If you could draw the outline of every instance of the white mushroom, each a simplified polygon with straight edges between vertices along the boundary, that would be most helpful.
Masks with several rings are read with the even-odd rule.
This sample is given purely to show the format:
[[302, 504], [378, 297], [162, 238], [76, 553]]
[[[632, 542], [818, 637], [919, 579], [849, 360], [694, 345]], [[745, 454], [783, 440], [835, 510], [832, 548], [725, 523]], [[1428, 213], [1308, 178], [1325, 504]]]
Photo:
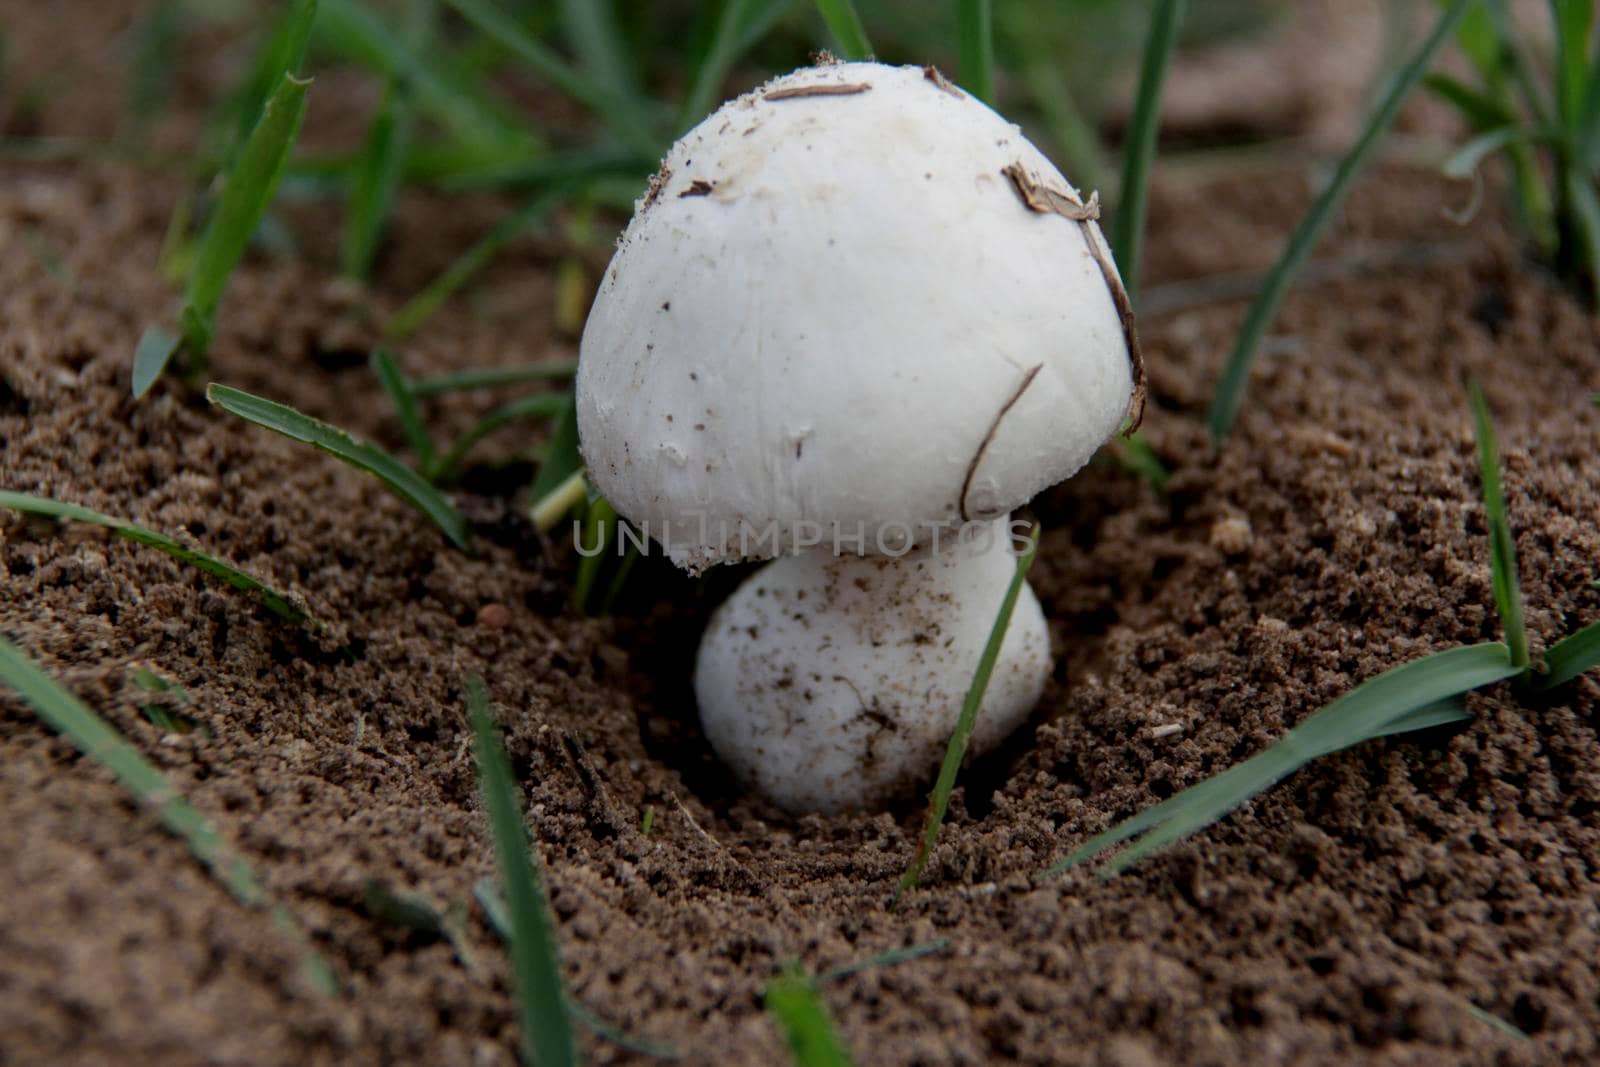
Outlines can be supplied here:
[[[1130, 317], [1102, 238], [1070, 185], [1016, 127], [929, 69], [844, 62], [796, 71], [723, 106], [674, 145], [623, 237], [596, 297], [583, 337], [576, 389], [580, 433], [591, 480], [621, 514], [647, 528], [678, 564], [696, 570], [723, 561], [777, 556], [797, 549], [808, 521], [924, 538], [929, 525], [1003, 515], [1076, 472], [1126, 418], [1139, 374], [1126, 341]], [[777, 539], [753, 543], [748, 531], [771, 530]]]
[[[700, 644], [695, 673], [695, 690], [707, 739], [742, 782], [786, 810], [830, 813], [879, 806], [927, 777], [937, 767], [956, 722], [973, 673], [1015, 568], [1005, 521], [974, 527], [979, 536], [968, 544], [945, 542], [936, 553], [929, 547], [899, 559], [813, 551], [771, 562], [745, 581], [714, 615]], [[1023, 721], [1038, 701], [1050, 669], [1049, 635], [1043, 614], [1031, 588], [1022, 587], [968, 750], [990, 750]]]
[[[1077, 471], [1142, 402], [1143, 378], [1127, 298], [1087, 203], [1016, 128], [930, 69], [837, 62], [793, 72], [724, 106], [672, 147], [618, 246], [584, 330], [576, 388], [578, 426], [591, 481], [619, 511], [692, 572], [723, 562], [787, 556], [749, 579], [715, 617], [700, 651], [695, 687], [709, 740], [745, 781], [787, 809], [831, 811], [879, 803], [934, 770], [1013, 570], [1004, 548], [976, 554], [947, 544], [962, 523], [979, 529]], [[977, 746], [992, 745], [1028, 715], [1048, 673], [1048, 638], [1036, 599], [1024, 588], [978, 725]]]

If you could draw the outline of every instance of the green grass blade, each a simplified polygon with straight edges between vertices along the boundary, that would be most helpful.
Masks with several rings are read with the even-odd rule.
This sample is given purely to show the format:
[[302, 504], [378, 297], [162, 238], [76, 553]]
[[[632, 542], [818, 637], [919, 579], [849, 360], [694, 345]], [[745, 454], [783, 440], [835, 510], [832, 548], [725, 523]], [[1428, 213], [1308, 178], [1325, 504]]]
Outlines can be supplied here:
[[516, 421], [532, 417], [553, 417], [561, 415], [568, 403], [564, 394], [540, 394], [519, 399], [496, 408], [477, 422], [435, 463], [428, 468], [431, 481], [447, 482], [453, 478], [460, 464], [472, 447], [495, 431]]
[[792, 968], [768, 981], [764, 995], [765, 1007], [783, 1034], [796, 1067], [850, 1067], [852, 1061], [833, 1025], [814, 982], [797, 969]]
[[889, 950], [859, 961], [834, 968], [819, 975], [816, 980], [818, 985], [836, 981], [867, 970], [891, 966], [943, 952], [950, 946], [950, 939], [942, 937], [926, 942]]
[[[235, 156], [259, 121], [265, 103], [286, 74], [300, 71], [318, 13], [318, 0], [291, 0], [286, 13], [274, 26], [266, 44], [257, 52], [245, 81], [229, 96], [218, 117], [221, 129], [212, 135], [227, 138], [222, 157], [224, 170], [230, 169]], [[163, 58], [171, 63], [171, 55]]]
[[443, 303], [481, 270], [507, 245], [543, 220], [567, 191], [563, 186], [549, 190], [538, 196], [516, 213], [502, 220], [491, 231], [455, 260], [432, 282], [398, 311], [386, 326], [386, 333], [395, 338], [407, 336], [420, 327]]
[[711, 111], [717, 95], [737, 54], [741, 28], [748, 24], [751, 13], [760, 7], [761, 0], [725, 0], [717, 17], [709, 47], [696, 68], [678, 113], [678, 130], [686, 130]]
[[1380, 734], [1386, 724], [1403, 715], [1519, 674], [1523, 668], [1513, 663], [1507, 646], [1499, 641], [1443, 650], [1397, 667], [1366, 682], [1313, 714], [1290, 733], [1301, 747], [1319, 757]]
[[1157, 494], [1165, 494], [1171, 475], [1154, 449], [1140, 433], [1136, 432], [1117, 443], [1112, 453], [1120, 465], [1131, 473], [1146, 481]]
[[610, 551], [619, 522], [619, 515], [603, 496], [595, 496], [590, 502], [584, 518], [581, 533], [582, 553], [578, 564], [572, 599], [573, 608], [582, 612], [588, 612], [594, 587]]
[[377, 348], [370, 355], [369, 365], [394, 404], [405, 435], [419, 467], [426, 471], [436, 462], [436, 453], [430, 436], [417, 410], [414, 392], [387, 349]]
[[171, 58], [182, 53], [183, 44], [182, 9], [177, 0], [160, 0], [135, 20], [130, 30], [132, 41], [127, 94], [128, 114], [141, 141], [149, 125], [172, 101], [176, 70]]
[[341, 430], [273, 401], [233, 388], [213, 383], [207, 387], [207, 400], [225, 410], [260, 426], [330, 453], [353, 467], [377, 477], [399, 496], [436, 524], [451, 542], [463, 550], [469, 547], [470, 531], [467, 521], [446, 497], [415, 472], [384, 451], [364, 442], [357, 441]]
[[529, 510], [530, 517], [539, 533], [548, 535], [558, 521], [587, 499], [588, 489], [584, 470], [580, 467], [549, 492], [532, 498]]
[[958, 78], [963, 87], [979, 99], [992, 105], [995, 101], [994, 53], [993, 42], [993, 16], [991, 0], [957, 0], [958, 42]]
[[110, 770], [124, 787], [170, 831], [184, 840], [197, 860], [244, 906], [257, 909], [268, 903], [267, 896], [250, 864], [225, 841], [212, 824], [175, 789], [163, 774], [88, 706], [45, 673], [4, 637], [0, 637], [0, 682], [15, 690], [51, 728], [69, 740], [86, 756]]
[[1594, 181], [1579, 168], [1569, 165], [1562, 168], [1562, 178], [1566, 197], [1571, 207], [1571, 219], [1577, 234], [1580, 258], [1590, 286], [1590, 298], [1596, 307], [1600, 307], [1600, 195], [1596, 191]]
[[1474, 381], [1469, 383], [1468, 391], [1476, 432], [1482, 490], [1490, 543], [1491, 572], [1495, 599], [1513, 664], [1521, 669], [1529, 664], [1529, 655], [1514, 538], [1509, 522], [1503, 492], [1498, 446], [1491, 415], [1481, 387]]
[[407, 91], [392, 82], [386, 92], [378, 114], [373, 121], [358, 163], [350, 197], [342, 250], [342, 270], [347, 276], [361, 280], [368, 278], [400, 185], [408, 152], [411, 128], [411, 106]]
[[238, 262], [271, 201], [303, 119], [310, 82], [286, 73], [268, 100], [259, 123], [252, 132], [227, 179], [218, 204], [202, 238], [184, 297], [185, 343], [191, 355], [199, 362], [208, 348], [216, 312], [227, 279]]
[[1593, 20], [1593, 0], [1549, 0], [1556, 37], [1557, 69], [1556, 76], [1558, 113], [1564, 125], [1575, 136], [1580, 134], [1579, 123], [1583, 114], [1584, 100], [1589, 73], [1589, 49]]
[[1440, 17], [1432, 32], [1393, 80], [1384, 99], [1355, 144], [1341, 160], [1332, 180], [1294, 231], [1247, 316], [1214, 397], [1208, 419], [1212, 440], [1219, 441], [1226, 437], [1236, 419], [1256, 350], [1298, 271], [1344, 200], [1351, 184], [1394, 119], [1406, 97], [1421, 78], [1438, 50], [1475, 0], [1455, 0]]
[[280, 592], [231, 565], [148, 528], [77, 505], [21, 493], [0, 490], [0, 507], [30, 514], [87, 523], [107, 528], [126, 539], [159, 550], [252, 596], [274, 614], [288, 622], [319, 627], [317, 623], [289, 595]]
[[1583, 673], [1600, 665], [1600, 621], [1589, 625], [1569, 635], [1547, 650], [1544, 656], [1546, 672], [1537, 679], [1541, 688], [1549, 688], [1563, 684]]
[[149, 327], [142, 334], [135, 350], [132, 371], [132, 391], [135, 399], [142, 398], [159, 378], [179, 347], [179, 337], [158, 327]]
[[1390, 669], [1327, 705], [1263, 752], [1157, 804], [1094, 837], [1044, 872], [1047, 877], [1073, 867], [1142, 832], [1146, 835], [1108, 865], [1108, 873], [1115, 873], [1160, 847], [1211, 824], [1251, 798], [1314, 759], [1386, 734], [1456, 721], [1441, 704], [1460, 694], [1520, 674], [1504, 644], [1495, 642], [1448, 650]]
[[1529, 1035], [1511, 1023], [1479, 1007], [1469, 1001], [1466, 1006], [1467, 1013], [1479, 1021], [1508, 1036], [1518, 1040], [1525, 1041], [1530, 1040]]
[[997, 612], [991, 631], [976, 668], [956, 725], [949, 742], [931, 798], [919, 845], [913, 860], [898, 883], [896, 895], [915, 888], [932, 853], [969, 740], [975, 727], [979, 711], [1011, 620], [1014, 608], [1038, 549], [1040, 527], [1035, 523], [1025, 550], [1017, 557], [1015, 571]]
[[374, 70], [387, 78], [402, 77], [414, 93], [418, 109], [425, 111], [467, 144], [507, 146], [524, 152], [537, 148], [539, 143], [510, 113], [488, 98], [478, 84], [447, 64], [438, 48], [418, 48], [392, 29], [393, 20], [380, 16], [358, 0], [321, 0], [317, 29], [318, 41], [338, 54]]
[[1508, 106], [1488, 94], [1471, 88], [1453, 76], [1437, 73], [1431, 73], [1423, 79], [1423, 85], [1436, 96], [1456, 109], [1473, 128], [1482, 131], [1516, 124], [1519, 118]]
[[1184, 0], [1159, 0], [1151, 16], [1150, 30], [1145, 43], [1139, 86], [1128, 136], [1119, 191], [1119, 200], [1113, 224], [1112, 245], [1114, 256], [1130, 299], [1136, 300], [1139, 286], [1143, 240], [1147, 214], [1149, 178], [1155, 156], [1160, 124], [1160, 104], [1163, 85], [1177, 39], [1186, 4]]
[[1537, 141], [1547, 141], [1556, 139], [1556, 132], [1533, 127], [1507, 126], [1492, 129], [1474, 138], [1450, 156], [1443, 165], [1442, 172], [1448, 177], [1459, 180], [1469, 177], [1487, 156], [1516, 145]]
[[1105, 191], [1112, 171], [1098, 132], [1079, 107], [1072, 91], [1043, 41], [1039, 40], [1029, 20], [1003, 5], [998, 15], [1008, 51], [1015, 59], [1015, 74], [1039, 110], [1064, 164], [1063, 168], [1080, 188]]
[[[568, 1013], [574, 1021], [598, 1037], [622, 1048], [655, 1058], [676, 1061], [682, 1058], [681, 1052], [672, 1044], [633, 1036], [601, 1019], [582, 1005], [569, 998], [566, 1005]], [[503, 940], [510, 941], [512, 926], [508, 908], [491, 879], [485, 878], [478, 881], [474, 887], [474, 896], [479, 902], [490, 925]]]
[[510, 944], [525, 1060], [541, 1067], [559, 1067], [576, 1064], [577, 1058], [569, 1018], [557, 943], [535, 851], [529, 848], [528, 831], [521, 814], [516, 783], [489, 706], [489, 700], [481, 680], [474, 676], [467, 681], [467, 698], [475, 739], [480, 785], [506, 895], [510, 922]]
[[428, 397], [455, 391], [480, 389], [545, 381], [572, 377], [576, 372], [577, 360], [552, 360], [537, 363], [468, 370], [415, 379], [410, 382], [410, 393], [417, 398]]
[[852, 0], [816, 0], [816, 6], [843, 59], [855, 61], [872, 59], [873, 49]]
[[542, 501], [583, 468], [583, 461], [580, 453], [575, 400], [569, 392], [567, 406], [558, 419], [549, 452], [529, 490], [530, 500]]
[[492, 0], [444, 0], [466, 20], [528, 66], [535, 74], [592, 111], [618, 138], [637, 150], [658, 154], [664, 147], [639, 103], [591, 80], [571, 67], [563, 58]]
[[1366, 739], [1373, 739], [1467, 721], [1473, 718], [1462, 697], [1458, 697], [1428, 705], [1390, 720]]
[[561, 0], [561, 12], [565, 35], [585, 72], [591, 79], [607, 87], [617, 97], [636, 98], [639, 88], [627, 47], [619, 28], [613, 0]]
[[1597, 56], [1589, 71], [1575, 132], [1576, 144], [1575, 155], [1582, 168], [1592, 172], [1600, 165], [1600, 55]]

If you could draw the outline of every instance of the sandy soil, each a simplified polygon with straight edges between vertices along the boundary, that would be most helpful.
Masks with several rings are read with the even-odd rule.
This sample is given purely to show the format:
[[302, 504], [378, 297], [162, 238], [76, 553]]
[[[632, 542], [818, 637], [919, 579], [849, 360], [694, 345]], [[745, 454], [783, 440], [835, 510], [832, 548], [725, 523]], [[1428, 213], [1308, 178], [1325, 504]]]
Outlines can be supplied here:
[[[517, 1039], [504, 959], [470, 892], [494, 865], [475, 789], [461, 685], [469, 672], [486, 675], [546, 862], [571, 990], [592, 1011], [697, 1063], [783, 1062], [758, 994], [772, 968], [794, 958], [816, 971], [942, 936], [945, 952], [830, 983], [826, 1000], [864, 1064], [1582, 1063], [1600, 1060], [1600, 681], [1593, 676], [1537, 702], [1500, 687], [1470, 698], [1472, 725], [1365, 746], [1318, 762], [1211, 830], [1109, 882], [1086, 870], [1042, 883], [1034, 875], [1094, 832], [1254, 752], [1355, 683], [1426, 652], [1497, 637], [1464, 376], [1483, 380], [1498, 420], [1535, 646], [1600, 617], [1600, 411], [1595, 319], [1521, 260], [1494, 212], [1460, 230], [1439, 214], [1463, 190], [1396, 167], [1363, 184], [1322, 257], [1345, 266], [1289, 299], [1235, 435], [1219, 452], [1205, 443], [1203, 409], [1242, 310], [1179, 280], [1261, 266], [1309, 200], [1310, 176], [1162, 184], [1152, 215], [1150, 300], [1174, 309], [1143, 324], [1152, 385], [1145, 432], [1174, 473], [1164, 499], [1108, 461], [1036, 502], [1048, 529], [1034, 575], [1059, 658], [1042, 709], [1013, 745], [967, 770], [924, 889], [888, 910], [921, 810], [795, 820], [737, 794], [699, 737], [686, 668], [700, 624], [735, 576], [693, 581], [647, 565], [611, 619], [570, 613], [571, 550], [522, 519], [515, 478], [480, 470], [457, 497], [477, 524], [479, 554], [461, 555], [379, 486], [326, 457], [232, 420], [174, 382], [135, 405], [127, 389], [132, 343], [173, 304], [153, 265], [182, 180], [123, 165], [81, 162], [0, 167], [0, 486], [80, 502], [174, 533], [302, 596], [333, 632], [312, 639], [168, 558], [90, 530], [0, 516], [0, 630], [111, 720], [251, 859], [338, 973], [341, 996], [320, 997], [303, 978], [299, 947], [265, 914], [242, 909], [111, 780], [4, 693], [0, 713], [0, 1063], [513, 1063]], [[400, 449], [399, 430], [363, 363], [378, 312], [395, 306], [503, 207], [414, 196], [370, 294], [333, 280], [332, 204], [288, 211], [307, 253], [293, 264], [251, 257], [227, 294], [213, 378], [271, 395]], [[413, 373], [571, 351], [549, 325], [553, 245], [527, 240], [399, 353]], [[370, 915], [363, 894], [372, 879], [468, 912], [469, 967], [449, 945]], [[131, 671], [147, 664], [188, 688], [196, 731], [166, 736], [142, 717]], [[0, 10], [40, 63], [87, 57], [126, 22], [51, 35], [14, 2]], [[54, 104], [30, 118], [33, 132], [105, 135], [118, 119], [102, 105]], [[427, 409], [445, 437], [496, 399], [476, 394]], [[1528, 1032], [1521, 1042], [1482, 1022], [1474, 1005]], [[596, 1062], [643, 1058], [590, 1040]], [[502, 437], [480, 455], [509, 454], [520, 442]]]

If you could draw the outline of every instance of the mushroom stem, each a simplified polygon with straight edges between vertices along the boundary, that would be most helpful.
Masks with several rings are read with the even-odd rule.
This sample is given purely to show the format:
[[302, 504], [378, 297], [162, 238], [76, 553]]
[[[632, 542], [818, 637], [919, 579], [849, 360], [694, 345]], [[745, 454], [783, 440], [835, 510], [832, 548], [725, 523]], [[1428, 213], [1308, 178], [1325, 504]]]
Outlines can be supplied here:
[[[881, 805], [922, 783], [936, 771], [1015, 567], [1008, 518], [964, 527], [976, 536], [916, 550], [898, 558], [840, 555], [820, 548], [769, 563], [744, 583], [714, 615], [699, 650], [694, 682], [703, 726], [713, 748], [745, 784], [788, 811], [832, 813]], [[1026, 718], [1042, 692], [1050, 664], [1048, 631], [1038, 600], [1023, 586], [970, 743], [973, 753], [992, 748]]]

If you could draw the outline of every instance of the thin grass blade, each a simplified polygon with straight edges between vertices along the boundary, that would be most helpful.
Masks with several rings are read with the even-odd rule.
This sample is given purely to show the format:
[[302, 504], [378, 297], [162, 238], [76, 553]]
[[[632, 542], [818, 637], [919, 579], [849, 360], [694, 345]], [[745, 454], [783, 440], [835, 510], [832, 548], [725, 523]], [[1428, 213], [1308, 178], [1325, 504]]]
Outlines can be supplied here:
[[369, 365], [393, 403], [408, 443], [420, 467], [426, 471], [435, 463], [436, 454], [430, 435], [418, 412], [412, 388], [388, 351], [381, 348], [373, 349], [369, 361]]
[[171, 103], [176, 73], [171, 57], [182, 53], [182, 6], [174, 0], [160, 0], [134, 22], [130, 30], [132, 44], [127, 94], [128, 113], [138, 138], [142, 140], [150, 124]]
[[830, 1018], [813, 981], [796, 969], [791, 969], [768, 981], [764, 995], [765, 1006], [783, 1034], [796, 1067], [850, 1067], [852, 1061]]
[[564, 185], [539, 195], [515, 214], [501, 221], [485, 236], [450, 264], [443, 273], [398, 311], [387, 325], [386, 332], [392, 337], [400, 338], [415, 332], [443, 303], [481, 270], [506, 246], [542, 221], [567, 193]]
[[732, 64], [737, 57], [741, 30], [750, 20], [750, 16], [761, 7], [761, 0], [725, 0], [717, 17], [709, 47], [696, 68], [679, 110], [677, 128], [682, 131], [690, 127], [710, 111]]
[[639, 87], [625, 41], [620, 32], [613, 0], [561, 0], [562, 21], [566, 37], [588, 77], [609, 89], [614, 96], [621, 98], [637, 98]]
[[938, 938], [930, 941], [889, 950], [856, 962], [834, 968], [817, 976], [816, 981], [818, 985], [836, 981], [867, 970], [887, 967], [944, 952], [950, 945], [949, 938]]
[[1150, 29], [1145, 43], [1141, 75], [1125, 151], [1117, 210], [1113, 222], [1112, 245], [1114, 257], [1130, 299], [1136, 301], [1139, 287], [1143, 241], [1148, 205], [1148, 186], [1159, 134], [1162, 88], [1175, 46], [1186, 5], [1185, 0], [1159, 0], [1151, 15]]
[[249, 863], [224, 840], [212, 824], [172, 787], [168, 780], [101, 717], [34, 664], [18, 648], [0, 636], [0, 680], [17, 692], [51, 728], [65, 737], [92, 760], [108, 768], [145, 808], [153, 812], [164, 826], [187, 843], [193, 855], [207, 868], [240, 904], [253, 908], [267, 904], [267, 896]]
[[[299, 72], [318, 16], [318, 0], [291, 0], [287, 11], [274, 26], [267, 41], [257, 53], [246, 78], [230, 95], [216, 118], [212, 137], [225, 140], [221, 170], [230, 170], [239, 151], [260, 119], [265, 102], [281, 82], [284, 75]], [[162, 58], [171, 63], [171, 55]]]
[[1472, 720], [1473, 715], [1466, 707], [1464, 699], [1460, 696], [1420, 708], [1395, 718], [1368, 736], [1368, 740]]
[[1318, 711], [1263, 752], [1173, 796], [1094, 837], [1044, 872], [1047, 877], [1073, 867], [1142, 832], [1147, 835], [1117, 858], [1110, 870], [1113, 874], [1160, 847], [1209, 825], [1310, 761], [1373, 738], [1409, 729], [1455, 721], [1441, 704], [1460, 694], [1519, 674], [1505, 645], [1494, 642], [1448, 650], [1396, 667], [1368, 681]]
[[550, 491], [539, 497], [534, 497], [530, 509], [530, 517], [540, 534], [548, 534], [559, 520], [588, 498], [588, 487], [584, 470], [580, 468]]
[[158, 327], [149, 327], [142, 334], [135, 350], [132, 371], [132, 391], [135, 399], [142, 398], [159, 378], [179, 347], [180, 340], [176, 335]]
[[1558, 111], [1563, 123], [1574, 135], [1578, 135], [1589, 73], [1589, 49], [1593, 20], [1593, 0], [1549, 0], [1556, 36], [1557, 74], [1556, 78]]
[[1521, 1041], [1531, 1040], [1528, 1034], [1509, 1022], [1479, 1007], [1469, 1001], [1465, 1007], [1469, 1015], [1505, 1035]]
[[617, 512], [603, 496], [594, 496], [584, 517], [580, 541], [580, 556], [572, 599], [573, 608], [588, 613], [594, 588], [614, 540], [620, 520]]
[[1515, 145], [1541, 141], [1552, 141], [1558, 136], [1558, 132], [1533, 127], [1507, 126], [1492, 129], [1472, 139], [1448, 158], [1441, 169], [1446, 176], [1457, 180], [1469, 177], [1479, 166], [1485, 157]]
[[342, 270], [348, 276], [362, 281], [369, 276], [402, 179], [411, 136], [412, 117], [409, 93], [394, 81], [387, 89], [378, 114], [373, 121], [357, 166], [348, 209], [342, 249]]
[[494, 145], [522, 152], [537, 150], [539, 143], [510, 112], [487, 96], [480, 86], [447, 63], [437, 48], [415, 48], [393, 29], [391, 20], [380, 16], [359, 0], [321, 0], [317, 27], [319, 43], [347, 58], [376, 71], [386, 77], [402, 77], [414, 92], [418, 110], [425, 110], [460, 139], [474, 146]]
[[310, 986], [325, 997], [338, 994], [338, 982], [332, 968], [311, 945], [302, 926], [288, 909], [271, 901], [252, 865], [223, 838], [211, 821], [189, 803], [168, 779], [90, 707], [54, 680], [5, 638], [0, 636], [0, 684], [12, 687], [43, 721], [87, 756], [110, 771], [124, 788], [170, 832], [182, 839], [202, 866], [236, 901], [247, 908], [269, 910], [276, 924], [300, 946], [302, 969]]
[[1563, 684], [1583, 673], [1600, 665], [1600, 621], [1589, 625], [1569, 635], [1547, 650], [1544, 656], [1546, 672], [1537, 678], [1541, 688], [1549, 688]]
[[1495, 599], [1513, 664], [1521, 669], [1530, 663], [1514, 538], [1510, 527], [1503, 491], [1498, 447], [1491, 415], [1481, 387], [1474, 381], [1467, 386], [1475, 426], [1483, 498], [1489, 534], [1491, 571]]
[[957, 0], [958, 40], [958, 76], [962, 86], [979, 99], [992, 105], [995, 101], [995, 90], [993, 34], [993, 14], [991, 0]]
[[1292, 281], [1339, 208], [1355, 178], [1361, 173], [1370, 155], [1394, 119], [1406, 97], [1422, 77], [1438, 51], [1475, 0], [1455, 0], [1440, 17], [1429, 36], [1393, 80], [1387, 93], [1355, 144], [1341, 160], [1331, 181], [1293, 233], [1248, 314], [1219, 384], [1207, 419], [1213, 441], [1222, 441], [1232, 429], [1247, 385], [1250, 368], [1261, 340], [1276, 315]]
[[444, 0], [477, 29], [496, 41], [529, 67], [536, 75], [588, 108], [607, 125], [617, 137], [637, 150], [658, 154], [663, 146], [639, 102], [592, 80], [573, 68], [558, 54], [492, 0]]
[[233, 388], [213, 383], [207, 389], [207, 400], [227, 411], [265, 428], [328, 452], [357, 469], [373, 475], [434, 523], [454, 545], [465, 550], [470, 546], [470, 530], [467, 521], [447, 498], [415, 472], [384, 451], [364, 442], [357, 441], [343, 431], [276, 402]]
[[[675, 1062], [683, 1057], [681, 1052], [672, 1044], [634, 1036], [605, 1021], [569, 997], [566, 1007], [572, 1020], [603, 1040], [646, 1056]], [[474, 887], [474, 895], [483, 909], [490, 926], [504, 940], [509, 942], [512, 935], [511, 920], [508, 909], [491, 879], [485, 878], [478, 881]]]
[[1597, 192], [1593, 179], [1577, 167], [1569, 165], [1563, 168], [1562, 177], [1566, 196], [1572, 209], [1571, 216], [1577, 235], [1581, 260], [1590, 286], [1590, 300], [1596, 307], [1600, 307], [1600, 196]]
[[993, 626], [974, 673], [933, 790], [919, 845], [911, 864], [898, 883], [896, 895], [916, 887], [933, 850], [972, 733], [1019, 595], [1038, 550], [1040, 527], [1035, 523], [1024, 551], [1017, 557], [1015, 571], [997, 612]]
[[1367, 681], [1308, 717], [1288, 735], [1315, 757], [1338, 751], [1369, 737], [1378, 735], [1386, 723], [1409, 713], [1519, 674], [1524, 669], [1513, 662], [1507, 646], [1499, 641], [1443, 650], [1402, 665]]
[[577, 1063], [557, 943], [535, 851], [529, 848], [528, 830], [521, 813], [516, 784], [481, 680], [472, 676], [467, 683], [467, 698], [474, 735], [480, 785], [508, 904], [510, 927], [510, 944], [525, 1059], [541, 1067], [568, 1067]]
[[477, 443], [499, 429], [514, 422], [531, 417], [553, 417], [562, 414], [568, 403], [564, 394], [542, 394], [522, 398], [496, 408], [477, 422], [439, 459], [428, 467], [430, 479], [435, 482], [448, 482], [454, 477], [463, 459]]
[[1518, 119], [1515, 113], [1501, 101], [1468, 86], [1456, 78], [1446, 74], [1430, 73], [1423, 81], [1423, 85], [1435, 95], [1453, 107], [1476, 129], [1480, 131], [1515, 125]]
[[852, 0], [816, 0], [816, 6], [843, 59], [855, 61], [872, 59], [873, 49]]
[[207, 351], [218, 305], [227, 281], [270, 204], [305, 113], [306, 95], [312, 81], [286, 73], [270, 98], [226, 181], [221, 198], [202, 238], [185, 293], [183, 316], [186, 348], [198, 362]]
[[572, 377], [576, 372], [577, 360], [552, 360], [545, 362], [470, 370], [414, 379], [410, 383], [410, 392], [415, 397], [422, 398], [455, 391], [480, 389], [545, 381]]
[[529, 498], [539, 502], [554, 492], [584, 467], [579, 445], [575, 399], [569, 392], [566, 409], [559, 416], [553, 435], [550, 450], [529, 490]]
[[321, 626], [292, 598], [225, 562], [200, 551], [188, 547], [170, 537], [134, 523], [97, 512], [82, 506], [17, 492], [0, 491], [0, 507], [30, 514], [87, 523], [107, 528], [126, 539], [159, 550], [252, 596], [275, 615], [288, 622], [307, 625], [314, 629]]

